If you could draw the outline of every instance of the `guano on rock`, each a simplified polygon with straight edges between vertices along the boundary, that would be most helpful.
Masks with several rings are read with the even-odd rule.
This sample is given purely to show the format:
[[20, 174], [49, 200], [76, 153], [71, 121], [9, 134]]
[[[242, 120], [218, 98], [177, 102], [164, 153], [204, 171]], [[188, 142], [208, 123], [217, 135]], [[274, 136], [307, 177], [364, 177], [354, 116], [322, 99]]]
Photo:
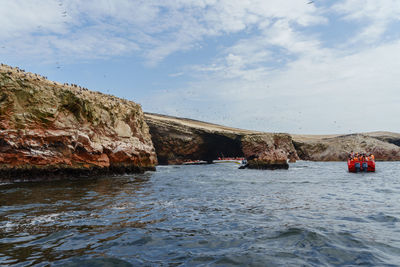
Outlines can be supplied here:
[[157, 159], [147, 124], [144, 120], [141, 106], [133, 102], [97, 92], [93, 92], [76, 85], [62, 84], [50, 81], [41, 76], [10, 67], [2, 64], [0, 68], [0, 181], [8, 181], [30, 179], [54, 179], [54, 177], [92, 175], [106, 173], [140, 172], [154, 169], [157, 163]]

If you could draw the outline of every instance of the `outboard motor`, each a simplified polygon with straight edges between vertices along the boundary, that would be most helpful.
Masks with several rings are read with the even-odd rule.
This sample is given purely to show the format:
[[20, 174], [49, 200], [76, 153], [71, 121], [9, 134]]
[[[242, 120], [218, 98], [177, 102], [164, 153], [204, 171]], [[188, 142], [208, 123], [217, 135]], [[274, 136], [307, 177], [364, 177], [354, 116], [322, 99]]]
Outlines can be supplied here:
[[356, 172], [360, 172], [360, 162], [355, 162], [355, 166]]
[[363, 162], [362, 164], [362, 168], [364, 172], [367, 172], [368, 168], [368, 163], [367, 162]]

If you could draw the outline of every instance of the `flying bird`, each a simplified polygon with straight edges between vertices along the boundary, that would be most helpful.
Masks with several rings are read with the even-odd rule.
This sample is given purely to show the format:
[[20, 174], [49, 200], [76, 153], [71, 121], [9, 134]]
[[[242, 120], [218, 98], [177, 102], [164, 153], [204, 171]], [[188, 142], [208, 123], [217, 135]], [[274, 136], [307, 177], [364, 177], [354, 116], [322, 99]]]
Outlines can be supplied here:
[[310, 4], [314, 3], [314, 1], [310, 1], [306, 4]]

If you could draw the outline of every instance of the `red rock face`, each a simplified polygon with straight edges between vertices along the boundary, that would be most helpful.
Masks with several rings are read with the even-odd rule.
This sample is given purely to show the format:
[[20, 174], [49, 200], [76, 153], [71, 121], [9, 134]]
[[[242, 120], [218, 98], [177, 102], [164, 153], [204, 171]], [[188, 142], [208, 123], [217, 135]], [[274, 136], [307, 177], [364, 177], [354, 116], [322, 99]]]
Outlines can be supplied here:
[[51, 177], [56, 174], [61, 176], [76, 175], [86, 175], [102, 173], [134, 172], [153, 169], [157, 162], [156, 156], [147, 125], [144, 120], [141, 108], [138, 104], [111, 96], [93, 92], [77, 86], [68, 86], [48, 81], [41, 77], [2, 66], [0, 72], [0, 180], [12, 180], [24, 178], [35, 178], [39, 176]]
[[274, 160], [285, 160], [290, 159], [299, 160], [297, 154], [292, 142], [291, 136], [287, 134], [278, 134], [267, 133], [263, 134], [257, 134], [247, 135], [243, 137], [242, 142], [242, 146], [245, 157], [250, 159], [257, 158], [267, 160], [267, 159]]
[[242, 143], [243, 149], [245, 156], [249, 159], [248, 164], [248, 168], [259, 169], [287, 169], [289, 166], [287, 162], [289, 158], [289, 160], [294, 161], [298, 159], [298, 157], [293, 145], [291, 137], [287, 134], [255, 134], [251, 135], [243, 136]]

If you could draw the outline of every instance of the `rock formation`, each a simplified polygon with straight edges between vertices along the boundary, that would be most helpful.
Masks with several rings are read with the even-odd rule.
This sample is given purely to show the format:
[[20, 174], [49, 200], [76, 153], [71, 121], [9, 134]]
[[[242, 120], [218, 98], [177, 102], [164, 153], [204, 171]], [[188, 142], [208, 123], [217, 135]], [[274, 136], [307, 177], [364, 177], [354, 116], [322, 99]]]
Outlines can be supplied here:
[[180, 164], [185, 161], [200, 160], [210, 161], [222, 156], [228, 157], [239, 156], [247, 157], [250, 168], [287, 168], [287, 160], [292, 162], [297, 160], [326, 161], [345, 161], [349, 152], [353, 150], [359, 152], [370, 152], [374, 154], [377, 160], [400, 160], [400, 133], [379, 132], [359, 134], [339, 135], [297, 135], [266, 133], [232, 128], [193, 120], [155, 114], [145, 113], [145, 119], [149, 126], [160, 164]]
[[287, 158], [298, 159], [291, 137], [287, 134], [282, 134], [264, 133], [232, 128], [198, 121], [155, 114], [145, 113], [145, 119], [150, 128], [150, 131], [157, 154], [158, 160], [160, 164], [180, 164], [186, 161], [201, 160], [205, 160], [211, 162], [219, 157], [244, 157], [250, 160], [248, 168], [287, 168]]
[[0, 70], [0, 181], [12, 180], [29, 178], [34, 179], [53, 178], [59, 176], [89, 175], [103, 173], [136, 172], [153, 169], [157, 163], [156, 156], [147, 125], [144, 119], [140, 105], [132, 102], [97, 92], [88, 91], [78, 86], [70, 86], [49, 81], [38, 75], [25, 72], [17, 68], [1, 65]]
[[330, 135], [326, 136], [310, 135], [293, 135], [293, 143], [300, 158], [305, 160], [320, 161], [342, 161], [347, 159], [347, 156], [350, 151], [359, 152], [372, 152], [375, 156], [376, 160], [384, 160], [388, 161], [395, 160], [400, 160], [400, 134], [387, 132], [375, 132], [373, 133], [354, 134], [344, 135]]
[[288, 169], [289, 165], [287, 164], [288, 159], [294, 160], [298, 159], [297, 153], [294, 149], [290, 135], [286, 134], [267, 134], [247, 134], [242, 137], [242, 149], [248, 160], [247, 167], [253, 169]]

